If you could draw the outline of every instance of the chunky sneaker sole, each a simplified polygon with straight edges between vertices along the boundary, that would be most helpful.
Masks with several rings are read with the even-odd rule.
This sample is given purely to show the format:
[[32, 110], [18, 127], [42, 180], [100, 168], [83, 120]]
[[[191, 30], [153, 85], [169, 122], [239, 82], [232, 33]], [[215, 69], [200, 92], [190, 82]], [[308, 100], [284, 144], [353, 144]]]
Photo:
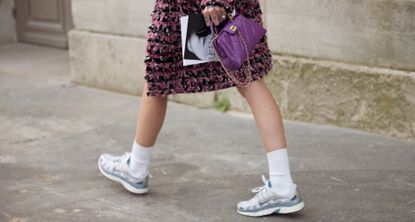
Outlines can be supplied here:
[[[123, 173], [116, 172], [112, 172], [108, 170], [105, 169], [102, 164], [105, 159], [101, 157], [98, 160], [98, 166], [100, 171], [104, 176], [113, 181], [120, 183], [124, 188], [133, 193], [138, 194], [144, 194], [148, 192], [148, 186], [149, 176], [147, 175], [142, 182], [135, 182], [130, 179]], [[108, 161], [110, 160], [105, 160]]]
[[274, 202], [276, 203], [270, 203], [262, 206], [262, 207], [251, 209], [245, 209], [238, 207], [237, 212], [242, 215], [254, 217], [258, 217], [273, 214], [288, 214], [297, 212], [303, 209], [305, 205], [301, 198], [298, 194], [295, 194], [291, 199], [283, 202], [279, 201]]

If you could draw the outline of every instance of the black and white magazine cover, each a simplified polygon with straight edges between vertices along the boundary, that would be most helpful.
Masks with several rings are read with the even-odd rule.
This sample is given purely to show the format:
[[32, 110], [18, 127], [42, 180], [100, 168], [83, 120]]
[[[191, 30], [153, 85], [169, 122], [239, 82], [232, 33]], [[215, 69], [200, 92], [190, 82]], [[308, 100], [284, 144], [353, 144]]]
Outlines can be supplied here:
[[183, 16], [180, 18], [181, 22], [181, 31], [182, 47], [183, 65], [185, 66], [215, 61], [219, 61], [218, 60], [212, 45], [213, 36], [210, 30], [210, 27], [206, 26], [204, 18], [202, 14], [192, 13], [186, 16]]

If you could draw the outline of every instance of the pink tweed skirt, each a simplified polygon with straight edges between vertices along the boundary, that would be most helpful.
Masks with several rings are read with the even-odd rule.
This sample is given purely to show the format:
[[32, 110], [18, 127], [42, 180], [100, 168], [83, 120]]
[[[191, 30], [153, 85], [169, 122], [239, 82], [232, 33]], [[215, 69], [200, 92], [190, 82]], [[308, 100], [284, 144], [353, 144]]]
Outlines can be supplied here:
[[[147, 96], [166, 96], [170, 94], [187, 93], [197, 93], [218, 90], [236, 86], [227, 75], [219, 62], [212, 62], [187, 66], [183, 66], [182, 53], [180, 21], [180, 17], [189, 13], [201, 13], [204, 7], [210, 4], [215, 4], [224, 6], [228, 12], [234, 7], [238, 13], [256, 21], [262, 23], [262, 12], [258, 0], [196, 0], [192, 1], [186, 0], [155, 0], [155, 5], [151, 15], [152, 22], [149, 26], [147, 34], [147, 42], [145, 52], [145, 77], [148, 89]], [[253, 70], [252, 75], [254, 81], [259, 79], [268, 74], [272, 66], [272, 57], [267, 42], [267, 36], [264, 36], [250, 55], [250, 62]]]

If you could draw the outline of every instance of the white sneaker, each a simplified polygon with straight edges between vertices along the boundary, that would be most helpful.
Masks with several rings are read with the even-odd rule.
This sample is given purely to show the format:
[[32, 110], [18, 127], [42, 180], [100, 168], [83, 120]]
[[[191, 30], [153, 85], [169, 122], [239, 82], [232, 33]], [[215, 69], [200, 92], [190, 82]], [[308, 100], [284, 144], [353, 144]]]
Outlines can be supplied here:
[[263, 186], [252, 189], [252, 192], [257, 193], [254, 197], [249, 200], [239, 202], [237, 206], [237, 213], [248, 216], [254, 216], [254, 217], [267, 215], [275, 213], [278, 214], [284, 214], [293, 213], [299, 211], [304, 208], [304, 203], [302, 199], [299, 195], [297, 191], [297, 186], [295, 184], [295, 193], [289, 197], [284, 197], [280, 196], [274, 192], [271, 188], [271, 182], [262, 175], [262, 179], [264, 184]]
[[126, 153], [121, 156], [115, 156], [108, 154], [103, 154], [99, 157], [98, 164], [99, 169], [102, 174], [109, 179], [120, 183], [129, 191], [136, 194], [140, 194], [147, 193], [148, 189], [149, 175], [148, 175], [142, 180], [137, 179], [130, 175], [129, 170], [130, 153]]

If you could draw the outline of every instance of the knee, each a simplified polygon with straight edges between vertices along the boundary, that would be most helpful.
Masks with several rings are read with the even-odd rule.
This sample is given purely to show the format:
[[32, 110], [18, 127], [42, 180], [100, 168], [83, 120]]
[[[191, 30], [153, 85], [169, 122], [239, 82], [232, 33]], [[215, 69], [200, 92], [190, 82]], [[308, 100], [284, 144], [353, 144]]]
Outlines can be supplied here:
[[254, 81], [250, 83], [249, 84], [248, 86], [244, 87], [237, 87], [237, 89], [239, 93], [243, 98], [248, 99], [249, 99], [249, 97], [256, 92], [260, 91], [262, 87], [266, 86], [265, 85], [263, 79], [259, 79], [259, 80]]

